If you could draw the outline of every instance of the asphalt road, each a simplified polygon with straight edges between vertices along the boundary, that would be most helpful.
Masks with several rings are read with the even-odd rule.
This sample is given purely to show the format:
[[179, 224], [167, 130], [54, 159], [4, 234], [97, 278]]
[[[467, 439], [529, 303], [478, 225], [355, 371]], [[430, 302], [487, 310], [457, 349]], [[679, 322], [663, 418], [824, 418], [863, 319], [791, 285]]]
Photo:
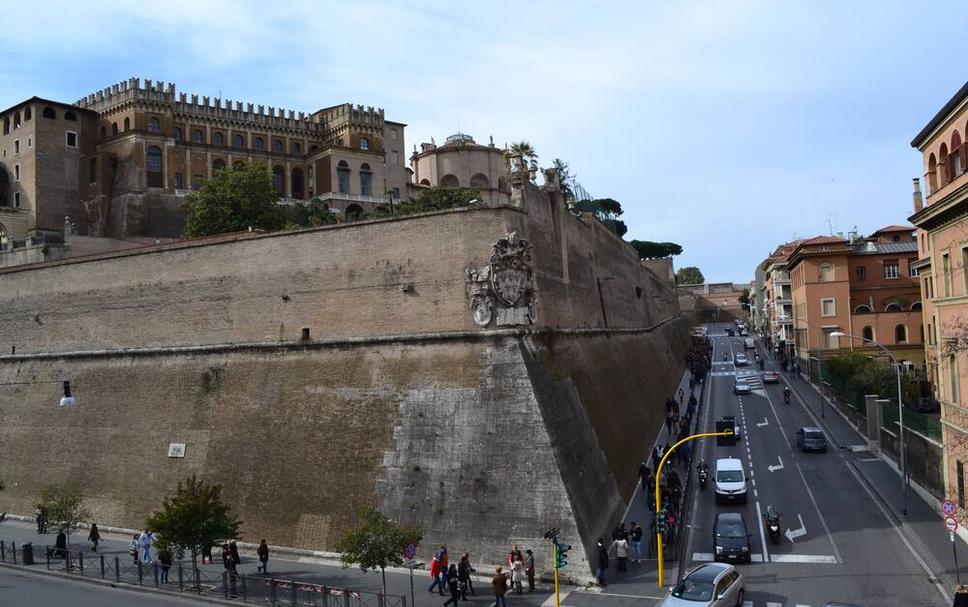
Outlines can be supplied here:
[[0, 567], [0, 606], [28, 606], [33, 607], [60, 606], [83, 607], [130, 607], [134, 605], [141, 607], [183, 607], [202, 604], [197, 601], [183, 599], [166, 595], [138, 592], [117, 588], [96, 586], [69, 580], [63, 580], [4, 567]]
[[[872, 457], [870, 453], [850, 450], [864, 445], [862, 439], [854, 433], [839, 433], [840, 448], [830, 441], [827, 453], [802, 453], [796, 448], [795, 433], [799, 427], [817, 425], [795, 392], [791, 404], [785, 406], [781, 392], [788, 381], [803, 392], [803, 382], [783, 375], [780, 384], [763, 385], [756, 364], [738, 368], [732, 364], [734, 354], [743, 351], [743, 339], [726, 337], [723, 324], [709, 326], [714, 348], [709, 400], [701, 419], [701, 431], [714, 431], [714, 421], [725, 415], [735, 415], [744, 437], [736, 446], [717, 446], [713, 439], [704, 440], [699, 452], [711, 466], [710, 483], [704, 491], [696, 491], [686, 555], [691, 566], [713, 558], [712, 526], [718, 511], [741, 512], [752, 536], [753, 563], [737, 565], [746, 577], [746, 600], [755, 605], [820, 605], [833, 600], [880, 607], [932, 607], [945, 605], [944, 595], [931, 580], [914, 549], [902, 538], [880, 505], [848, 462]], [[740, 459], [749, 478], [747, 505], [716, 505], [713, 480], [716, 459], [729, 456]], [[765, 536], [762, 514], [770, 503], [782, 513], [781, 529], [787, 534], [774, 544]], [[753, 394], [737, 396], [732, 391], [735, 375], [752, 376]], [[766, 370], [780, 370], [771, 356], [766, 356]], [[767, 355], [757, 340], [760, 356]], [[722, 362], [722, 352], [728, 353], [728, 362]]]

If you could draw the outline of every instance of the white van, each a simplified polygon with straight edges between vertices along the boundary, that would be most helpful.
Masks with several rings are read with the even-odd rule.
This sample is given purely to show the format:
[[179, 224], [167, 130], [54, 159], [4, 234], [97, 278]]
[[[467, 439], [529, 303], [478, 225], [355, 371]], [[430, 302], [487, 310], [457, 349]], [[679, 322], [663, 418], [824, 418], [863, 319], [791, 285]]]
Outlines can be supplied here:
[[740, 459], [730, 457], [716, 460], [715, 479], [715, 495], [717, 503], [736, 501], [747, 503], [747, 481]]
[[745, 339], [745, 349], [755, 349], [755, 343], [753, 337], [749, 337]]

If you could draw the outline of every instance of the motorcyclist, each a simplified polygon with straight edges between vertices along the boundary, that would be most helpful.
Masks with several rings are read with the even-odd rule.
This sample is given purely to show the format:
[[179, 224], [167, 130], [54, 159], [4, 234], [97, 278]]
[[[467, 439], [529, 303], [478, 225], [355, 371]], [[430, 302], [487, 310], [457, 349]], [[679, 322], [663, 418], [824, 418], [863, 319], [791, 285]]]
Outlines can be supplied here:
[[784, 386], [783, 394], [784, 400], [786, 404], [789, 404], [791, 396], [791, 392], [789, 386]]

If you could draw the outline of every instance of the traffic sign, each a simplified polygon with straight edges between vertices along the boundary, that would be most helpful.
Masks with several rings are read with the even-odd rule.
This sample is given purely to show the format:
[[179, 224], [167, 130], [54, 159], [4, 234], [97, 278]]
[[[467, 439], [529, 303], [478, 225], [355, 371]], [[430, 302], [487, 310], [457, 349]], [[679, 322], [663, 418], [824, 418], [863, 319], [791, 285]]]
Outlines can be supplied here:
[[405, 547], [404, 555], [406, 559], [411, 560], [415, 558], [417, 547], [415, 544], [411, 543]]
[[955, 532], [958, 528], [958, 522], [955, 518], [951, 516], [947, 516], [945, 520], [945, 527], [951, 532]]
[[942, 510], [945, 516], [953, 516], [957, 513], [957, 508], [956, 503], [952, 500], [945, 500], [942, 506]]

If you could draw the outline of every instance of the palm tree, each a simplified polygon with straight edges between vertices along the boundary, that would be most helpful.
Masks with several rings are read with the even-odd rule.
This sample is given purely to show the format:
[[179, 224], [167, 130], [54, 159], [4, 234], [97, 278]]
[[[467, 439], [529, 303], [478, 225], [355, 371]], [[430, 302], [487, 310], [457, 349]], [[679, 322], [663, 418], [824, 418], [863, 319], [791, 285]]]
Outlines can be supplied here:
[[509, 164], [511, 155], [520, 155], [526, 163], [536, 160], [538, 157], [532, 145], [526, 141], [520, 141], [518, 142], [513, 142], [505, 153], [506, 160]]

